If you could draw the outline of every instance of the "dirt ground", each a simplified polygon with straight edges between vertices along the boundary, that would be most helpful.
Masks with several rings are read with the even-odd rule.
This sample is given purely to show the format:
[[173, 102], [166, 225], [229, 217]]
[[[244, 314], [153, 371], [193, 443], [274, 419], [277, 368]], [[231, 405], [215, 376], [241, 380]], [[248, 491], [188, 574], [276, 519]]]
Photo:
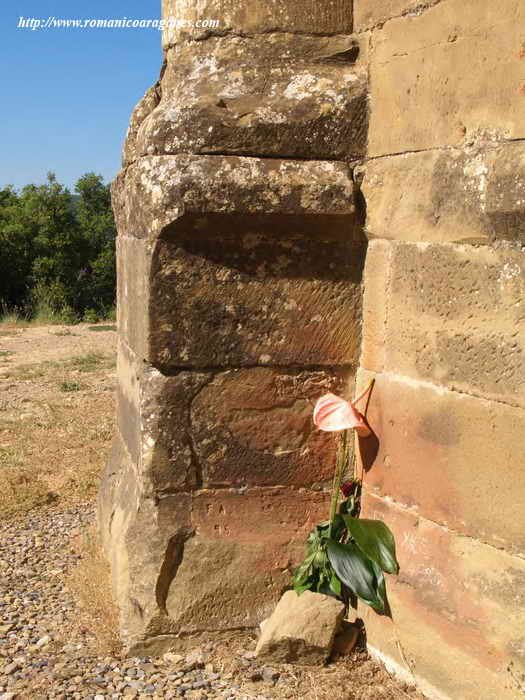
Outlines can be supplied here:
[[[267, 682], [253, 655], [256, 632], [232, 632], [224, 638], [187, 638], [185, 652], [196, 646], [205, 651], [206, 669], [189, 670], [183, 653], [178, 662], [164, 659], [124, 659], [119, 655], [115, 611], [112, 607], [107, 566], [100, 555], [93, 526], [93, 504], [114, 428], [114, 394], [116, 382], [116, 333], [113, 325], [0, 327], [0, 698], [65, 698], [180, 697], [207, 699], [219, 697], [252, 699], [293, 698], [308, 700], [389, 700], [421, 697], [415, 689], [398, 682], [367, 656], [363, 640], [355, 651], [319, 669], [288, 666], [274, 670], [280, 680]], [[181, 690], [188, 683], [206, 690]]]

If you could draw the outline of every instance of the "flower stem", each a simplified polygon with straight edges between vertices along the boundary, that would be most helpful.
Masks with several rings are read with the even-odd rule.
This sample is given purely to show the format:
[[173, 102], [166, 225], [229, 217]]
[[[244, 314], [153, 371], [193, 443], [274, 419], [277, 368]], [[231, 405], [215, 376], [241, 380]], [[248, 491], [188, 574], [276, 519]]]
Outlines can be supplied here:
[[344, 430], [342, 434], [337, 456], [336, 459], [336, 465], [332, 489], [330, 511], [328, 538], [330, 538], [332, 534], [332, 529], [334, 524], [339, 498], [339, 493], [343, 475], [345, 469], [348, 461], [348, 431]]
[[367, 386], [352, 402], [354, 406], [360, 401], [369, 393], [373, 386], [375, 382], [375, 378], [372, 378]]

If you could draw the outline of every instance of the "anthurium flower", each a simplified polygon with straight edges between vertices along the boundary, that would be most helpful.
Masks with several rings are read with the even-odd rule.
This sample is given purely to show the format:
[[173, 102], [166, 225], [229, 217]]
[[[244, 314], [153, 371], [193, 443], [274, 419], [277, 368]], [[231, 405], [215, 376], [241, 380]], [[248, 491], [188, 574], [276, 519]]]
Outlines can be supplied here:
[[350, 481], [344, 482], [341, 486], [340, 488], [342, 493], [345, 498], [348, 498], [351, 494], [353, 490], [353, 482], [351, 479]]
[[316, 426], [321, 430], [328, 432], [339, 431], [353, 428], [360, 437], [365, 437], [370, 436], [371, 432], [366, 423], [362, 414], [356, 409], [354, 404], [364, 396], [362, 395], [353, 402], [347, 401], [331, 393], [329, 393], [319, 398], [314, 409], [313, 419]]

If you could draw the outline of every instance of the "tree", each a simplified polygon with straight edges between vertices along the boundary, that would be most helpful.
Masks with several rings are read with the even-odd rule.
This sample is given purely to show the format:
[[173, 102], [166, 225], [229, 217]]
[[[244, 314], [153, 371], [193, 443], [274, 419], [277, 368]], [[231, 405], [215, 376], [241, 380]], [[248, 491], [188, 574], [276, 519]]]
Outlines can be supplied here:
[[0, 304], [9, 307], [28, 307], [34, 314], [42, 312], [82, 316], [87, 309], [102, 315], [114, 305], [116, 281], [115, 266], [115, 228], [111, 206], [110, 191], [99, 174], [87, 173], [76, 182], [77, 197], [73, 197], [67, 188], [58, 183], [53, 173], [48, 173], [46, 184], [40, 185], [27, 185], [18, 194], [11, 186], [0, 190]]
[[100, 312], [106, 311], [115, 304], [116, 275], [115, 246], [116, 229], [111, 204], [111, 195], [109, 186], [104, 184], [101, 176], [91, 172], [84, 175], [77, 181], [75, 189], [79, 196], [76, 213], [80, 231], [88, 252], [87, 265], [83, 268], [79, 294], [79, 304], [85, 308], [92, 308]]

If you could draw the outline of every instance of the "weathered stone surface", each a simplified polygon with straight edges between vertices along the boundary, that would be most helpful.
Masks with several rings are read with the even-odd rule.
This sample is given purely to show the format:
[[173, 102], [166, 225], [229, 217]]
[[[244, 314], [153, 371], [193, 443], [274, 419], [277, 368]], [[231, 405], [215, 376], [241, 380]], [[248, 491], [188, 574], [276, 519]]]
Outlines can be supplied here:
[[288, 591], [282, 597], [274, 611], [262, 630], [256, 649], [257, 657], [266, 661], [278, 663], [294, 663], [308, 665], [322, 664], [330, 655], [335, 636], [341, 625], [345, 610], [344, 604], [330, 597], [308, 591], [299, 596], [293, 591]]
[[123, 155], [123, 164], [125, 165], [135, 161], [138, 156], [135, 146], [138, 130], [144, 121], [158, 105], [160, 101], [160, 84], [157, 83], [146, 91], [146, 92], [134, 109], [130, 119], [125, 141]]
[[344, 384], [349, 377], [324, 371], [288, 371], [277, 369], [255, 368], [220, 373], [202, 389], [192, 403], [191, 422], [195, 456], [200, 463], [204, 487], [211, 488], [220, 486], [287, 485], [309, 486], [332, 481], [337, 439], [332, 435], [316, 430], [312, 420], [313, 406], [317, 398], [328, 391], [342, 393]]
[[366, 353], [384, 351], [384, 367], [389, 372], [435, 383], [452, 389], [525, 408], [525, 254], [520, 248], [508, 246], [496, 248], [445, 245], [392, 244], [388, 283], [369, 290], [367, 309], [373, 308], [374, 324], [381, 329], [380, 318], [376, 319], [380, 309], [385, 309], [384, 330], [373, 340], [371, 328], [366, 340]]
[[151, 258], [153, 246], [147, 242], [121, 233], [116, 240], [117, 276], [117, 294], [119, 302], [117, 306], [117, 322], [119, 337], [141, 358], [147, 358], [147, 342], [149, 322], [149, 282], [151, 271]]
[[418, 241], [483, 243], [503, 239], [513, 241], [525, 241], [525, 149], [522, 143], [498, 145], [491, 141], [480, 141], [465, 150], [454, 149], [406, 154], [369, 161], [363, 169], [362, 191], [367, 204], [366, 230], [369, 237]]
[[279, 555], [274, 554], [274, 566], [283, 571], [303, 558], [305, 538], [318, 522], [326, 519], [329, 510], [330, 492], [316, 491], [300, 488], [269, 487], [263, 488], [201, 490], [194, 495], [192, 509], [193, 523], [198, 535], [208, 538], [239, 542], [243, 544], [256, 543], [265, 543], [277, 549], [284, 547]]
[[219, 250], [214, 239], [189, 235], [174, 242], [161, 241], [156, 246], [150, 288], [150, 321], [148, 357], [153, 364], [160, 366], [227, 367], [261, 365], [353, 365], [357, 360], [360, 337], [361, 289], [360, 283], [364, 249], [339, 242], [302, 236], [300, 232], [283, 237], [272, 237], [254, 232], [223, 235]]
[[387, 22], [382, 29], [374, 33], [371, 61], [371, 118], [369, 140], [369, 155], [376, 156], [443, 146], [455, 146], [468, 141], [481, 132], [508, 139], [525, 137], [525, 99], [523, 93], [523, 74], [522, 27], [525, 20], [525, 6], [513, 0], [502, 0], [498, 5], [489, 0], [466, 3], [461, 0], [448, 0], [439, 3], [419, 16], [407, 16]]
[[[369, 422], [379, 441], [377, 454], [369, 455], [367, 445], [362, 440], [362, 454], [368, 473], [366, 479], [367, 487], [442, 525], [496, 547], [523, 555], [525, 551], [525, 534], [522, 504], [525, 498], [525, 463], [518, 445], [519, 437], [525, 434], [525, 411], [496, 402], [486, 401], [401, 377], [384, 374], [378, 375], [368, 413]], [[371, 374], [359, 371], [359, 386], [366, 386]]]
[[393, 246], [386, 241], [374, 240], [368, 245], [364, 275], [365, 280], [363, 300], [363, 319], [367, 319], [362, 328], [362, 340], [360, 366], [375, 372], [382, 372], [385, 363], [387, 320], [387, 307], [389, 299], [389, 284]]
[[[369, 607], [360, 604], [360, 613], [364, 619], [369, 646], [397, 664], [397, 668], [410, 678], [413, 673], [422, 690], [432, 697], [461, 698], [465, 700], [491, 700], [496, 697], [510, 700], [519, 697], [519, 687], [525, 672], [523, 627], [525, 623], [525, 564], [523, 560], [469, 538], [456, 535], [435, 524], [368, 494], [365, 499], [365, 516], [383, 519], [394, 532], [401, 569], [398, 577], [389, 576], [387, 584], [394, 625], [390, 619], [376, 615]], [[407, 673], [407, 661], [413, 670]]]
[[[121, 629], [125, 647], [132, 653], [146, 653], [148, 649], [166, 650], [180, 631], [193, 631], [213, 628], [224, 629], [241, 626], [255, 626], [270, 613], [282, 589], [289, 582], [291, 569], [302, 557], [305, 537], [317, 521], [325, 517], [329, 507], [329, 495], [324, 492], [280, 488], [202, 491], [192, 493], [156, 493], [152, 482], [139, 473], [137, 465], [132, 461], [118, 433], [99, 494], [98, 519], [105, 550], [111, 563], [114, 595], [121, 612]], [[249, 577], [240, 586], [240, 574], [250, 572]]]
[[194, 494], [192, 502], [192, 524], [196, 535], [186, 542], [180, 566], [169, 590], [166, 605], [170, 620], [170, 628], [176, 632], [255, 626], [271, 613], [282, 590], [290, 581], [291, 569], [298, 564], [304, 554], [304, 541], [308, 533], [320, 519], [325, 518], [329, 508], [329, 494], [302, 489], [271, 488], [202, 490]]
[[192, 372], [180, 372], [173, 376], [164, 376], [161, 372], [139, 360], [125, 344], [120, 341], [118, 357], [119, 384], [117, 394], [117, 413], [119, 430], [136, 467], [142, 484], [155, 492], [189, 490], [197, 485], [198, 464], [193, 457], [192, 434], [190, 414], [193, 401], [212, 376], [206, 373]]
[[169, 238], [179, 231], [195, 234], [211, 228], [208, 235], [214, 235], [216, 240], [226, 229], [239, 228], [239, 220], [221, 219], [227, 215], [250, 218], [240, 220], [244, 225], [244, 233], [255, 232], [264, 227], [279, 231], [315, 233], [318, 237], [353, 239], [357, 235], [353, 184], [348, 166], [341, 162], [306, 162], [286, 160], [211, 156], [178, 155], [140, 158], [135, 164], [120, 172], [112, 186], [113, 202], [119, 235], [153, 240], [158, 237]]
[[491, 233], [493, 238], [519, 242], [525, 245], [525, 145], [520, 142], [506, 145], [487, 154], [487, 191], [484, 209], [492, 227]]
[[[140, 159], [115, 185], [114, 193], [119, 231], [119, 294], [122, 301], [118, 325], [123, 338], [138, 355], [159, 367], [220, 367], [271, 364], [312, 365], [355, 364], [360, 340], [361, 275], [364, 253], [362, 242], [353, 233], [352, 184], [345, 165], [332, 163], [301, 163], [232, 158], [166, 157]], [[151, 240], [161, 234], [163, 240]]]
[[158, 498], [137, 479], [137, 471], [118, 432], [99, 494], [98, 520], [105, 549], [111, 565], [113, 592], [121, 614], [121, 631], [124, 643], [128, 648], [143, 637], [163, 633], [166, 628], [166, 598], [171, 581], [175, 575], [185, 540], [191, 535], [190, 505], [192, 496], [180, 493]]
[[[243, 35], [257, 33], [286, 32], [329, 34], [334, 33], [350, 33], [352, 29], [352, 0], [336, 0], [323, 4], [309, 0], [162, 0], [162, 16], [165, 21], [175, 20], [175, 26], [168, 25], [163, 33], [163, 43], [165, 47], [188, 36], [198, 38], [215, 33], [219, 34], [229, 33]], [[217, 19], [221, 21], [218, 27], [208, 28], [204, 20]]]
[[[361, 156], [365, 153], [368, 116], [366, 86], [366, 71], [355, 65], [360, 50], [356, 39], [348, 36], [316, 37], [276, 33], [253, 38], [213, 38], [203, 42], [185, 42], [169, 50], [160, 88], [161, 98], [157, 107], [138, 124], [139, 118], [149, 105], [139, 106], [133, 121], [125, 152], [128, 160], [138, 155], [176, 153], [248, 155], [266, 157], [322, 159], [349, 159]], [[249, 62], [241, 59], [246, 55], [250, 56]]]
[[439, 0], [432, 0], [429, 2], [422, 2], [422, 0], [354, 0], [354, 23], [356, 32], [379, 25], [393, 18], [410, 13], [416, 15], [422, 14], [430, 5]]

